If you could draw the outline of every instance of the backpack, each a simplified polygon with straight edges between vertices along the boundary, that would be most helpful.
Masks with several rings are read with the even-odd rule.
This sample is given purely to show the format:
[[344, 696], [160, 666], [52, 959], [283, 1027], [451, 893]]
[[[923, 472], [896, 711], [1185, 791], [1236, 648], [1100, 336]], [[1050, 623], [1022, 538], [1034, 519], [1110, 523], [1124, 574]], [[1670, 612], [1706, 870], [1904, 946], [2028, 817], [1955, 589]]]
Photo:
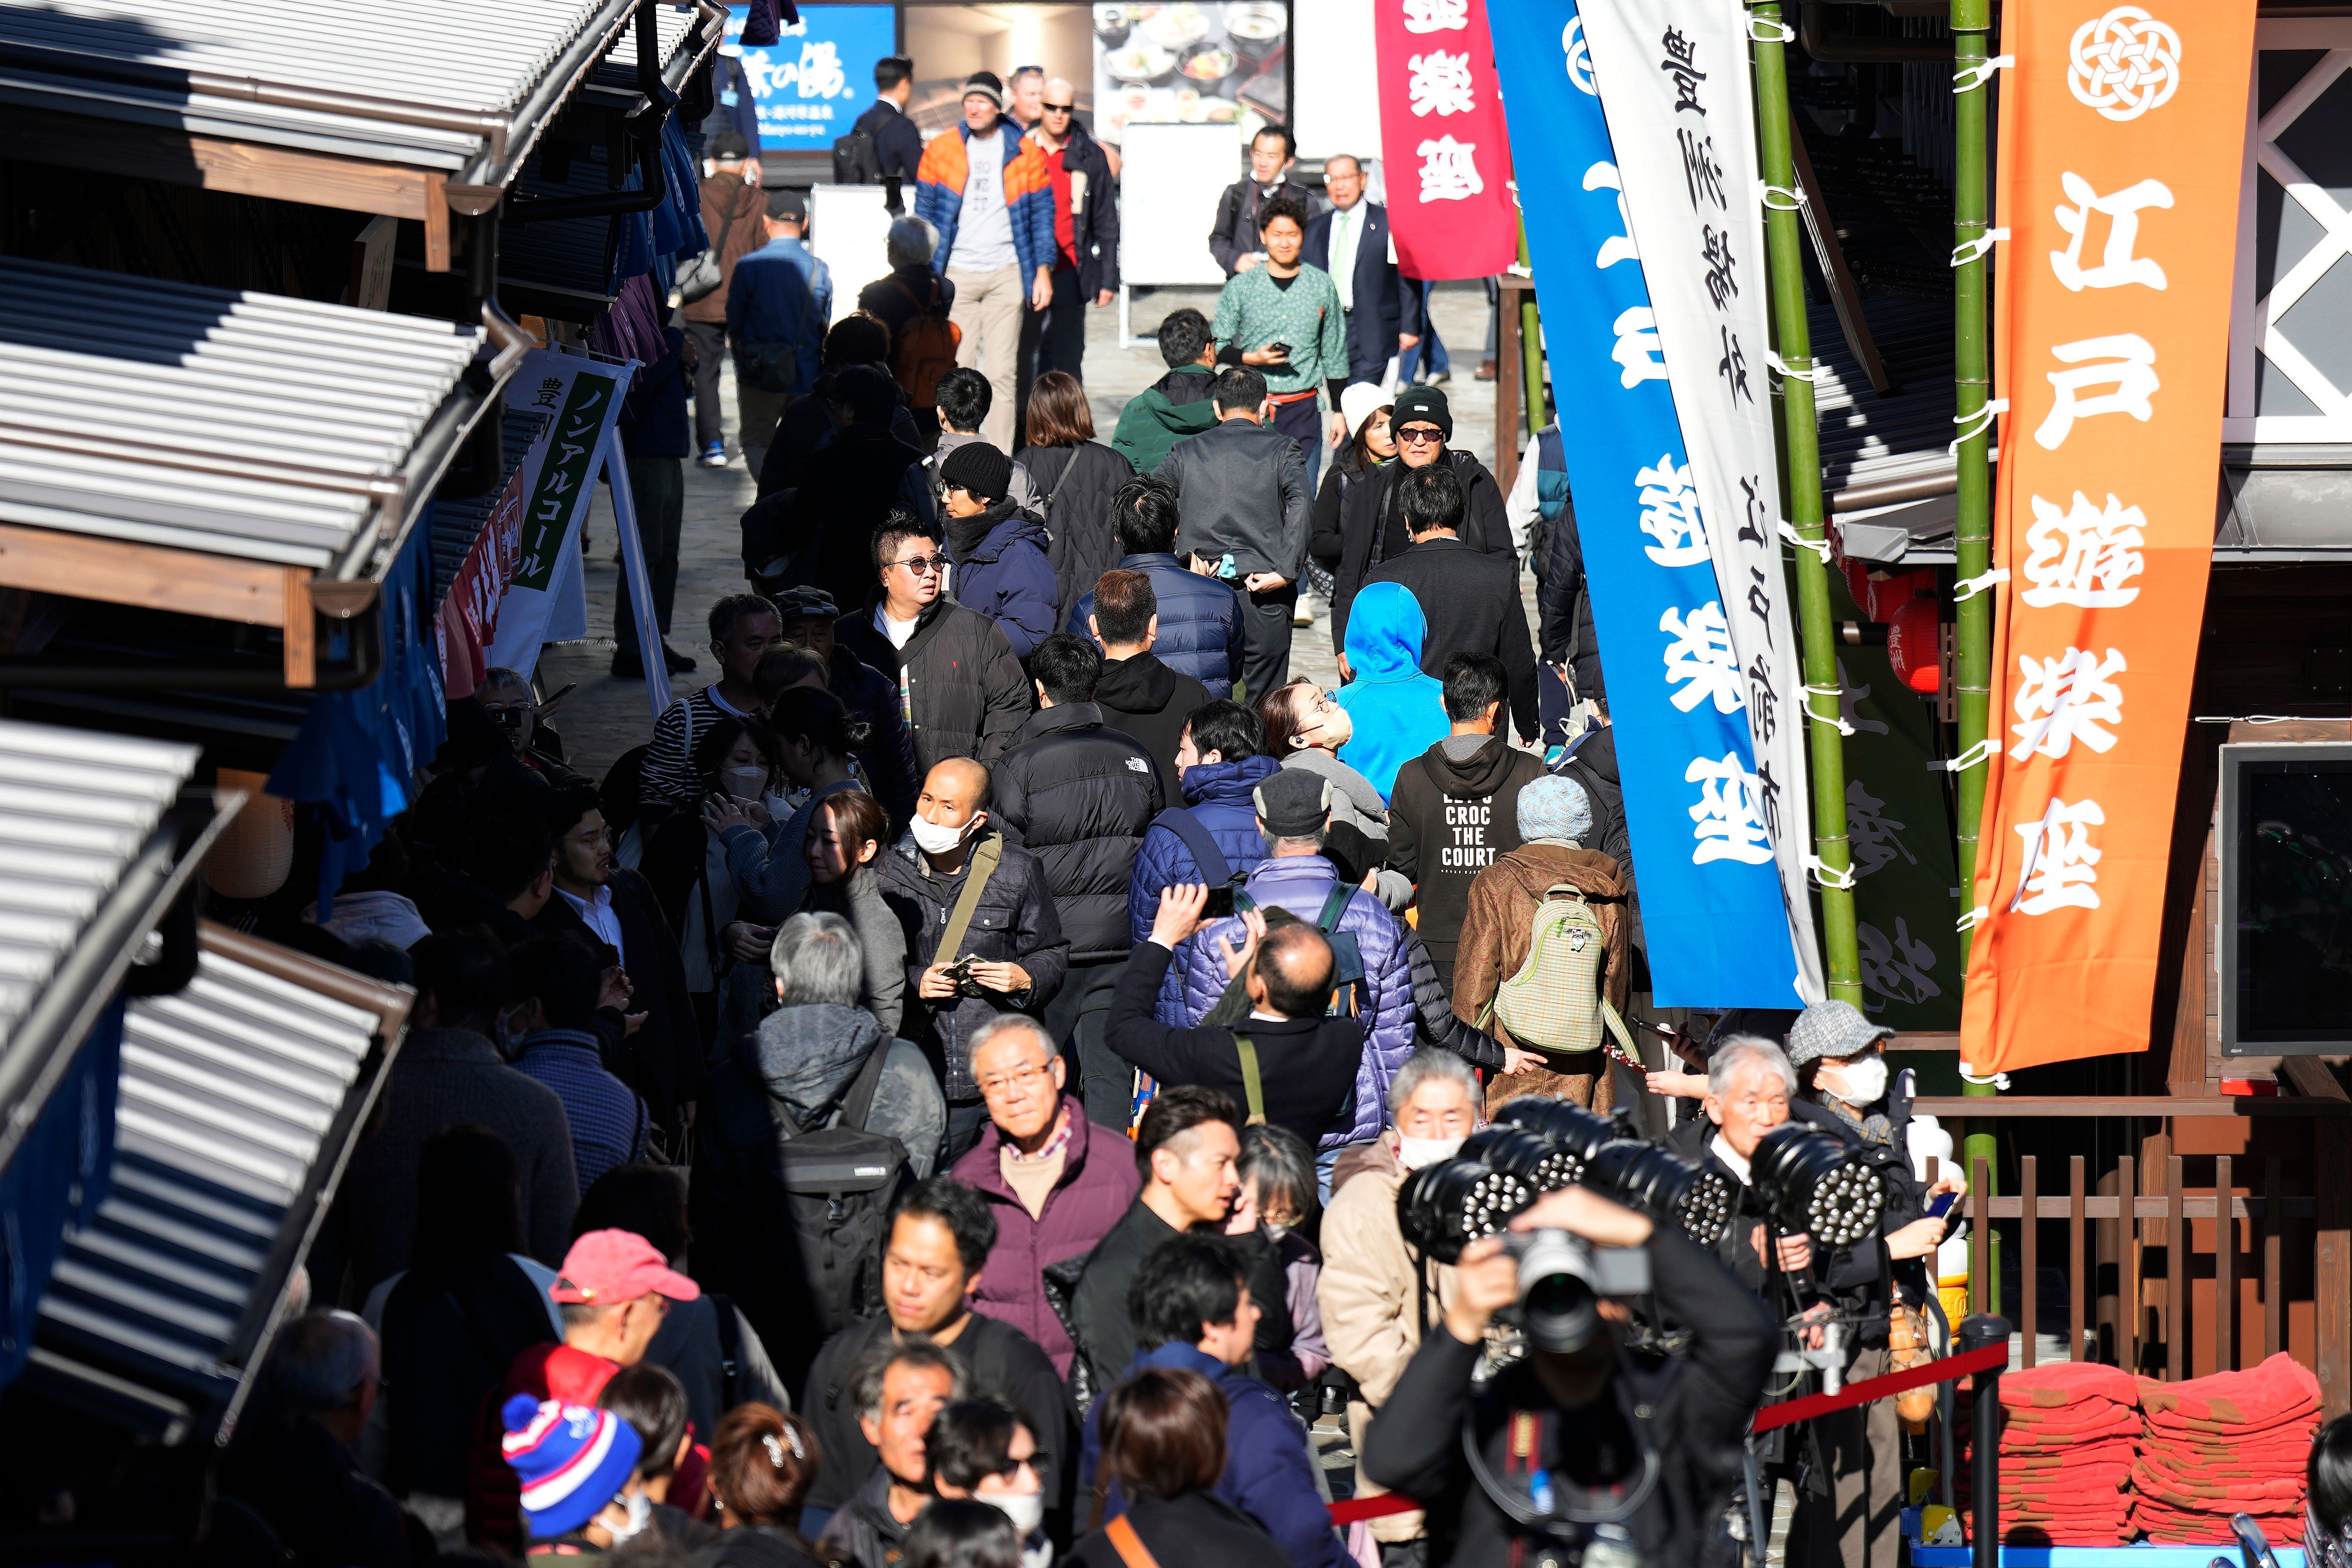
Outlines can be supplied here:
[[834, 142], [832, 151], [835, 183], [842, 184], [867, 184], [879, 183], [881, 177], [877, 153], [873, 135], [866, 131], [855, 129]]
[[908, 395], [911, 407], [919, 411], [936, 408], [936, 389], [940, 378], [955, 368], [961, 330], [942, 312], [935, 313], [939, 294], [935, 278], [930, 305], [917, 300], [902, 280], [892, 279], [892, 284], [917, 311], [903, 326], [893, 347], [892, 374]]
[[1480, 1018], [1482, 1027], [1490, 1015], [1522, 1046], [1559, 1054], [1585, 1052], [1604, 1047], [1603, 1026], [1622, 1050], [1617, 1058], [1638, 1068], [1640, 1059], [1622, 1018], [1601, 994], [1601, 965], [1606, 953], [1605, 931], [1581, 889], [1568, 882], [1552, 884], [1535, 915], [1527, 958], [1517, 973], [1504, 982]]
[[[1360, 985], [1366, 978], [1358, 936], [1339, 928], [1358, 889], [1344, 881], [1336, 881], [1315, 921], [1333, 950], [1333, 1001], [1327, 1013], [1339, 1014], [1340, 994], [1347, 994], [1347, 1009], [1351, 1015], [1361, 1011]], [[1219, 999], [1202, 1018], [1200, 1026], [1231, 1027], [1246, 1019], [1251, 1012], [1245, 974], [1230, 980]], [[1235, 891], [1235, 913], [1245, 913], [1257, 907], [1244, 892]], [[1253, 1076], [1254, 1049], [1242, 1051], [1245, 1081]]]
[[826, 1126], [804, 1131], [772, 1100], [784, 1212], [796, 1242], [800, 1271], [818, 1318], [810, 1331], [821, 1337], [884, 1310], [880, 1265], [892, 1203], [911, 1178], [908, 1152], [898, 1138], [865, 1130], [892, 1043], [878, 1040], [845, 1098], [840, 1110]]

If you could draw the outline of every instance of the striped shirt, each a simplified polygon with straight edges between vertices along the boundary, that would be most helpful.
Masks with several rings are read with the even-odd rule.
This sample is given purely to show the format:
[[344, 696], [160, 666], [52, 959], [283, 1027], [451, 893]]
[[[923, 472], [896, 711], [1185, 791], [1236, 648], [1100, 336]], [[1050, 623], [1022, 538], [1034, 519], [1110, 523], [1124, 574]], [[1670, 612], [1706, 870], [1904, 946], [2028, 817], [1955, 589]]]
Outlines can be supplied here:
[[656, 720], [653, 735], [640, 769], [640, 800], [687, 805], [693, 802], [698, 783], [692, 765], [693, 744], [723, 717], [746, 717], [718, 696], [715, 684], [675, 701]]
[[648, 1115], [642, 1100], [603, 1066], [597, 1037], [588, 1031], [554, 1028], [524, 1037], [513, 1067], [554, 1091], [563, 1103], [569, 1123], [579, 1191], [583, 1192], [603, 1173], [642, 1158], [647, 1150]]

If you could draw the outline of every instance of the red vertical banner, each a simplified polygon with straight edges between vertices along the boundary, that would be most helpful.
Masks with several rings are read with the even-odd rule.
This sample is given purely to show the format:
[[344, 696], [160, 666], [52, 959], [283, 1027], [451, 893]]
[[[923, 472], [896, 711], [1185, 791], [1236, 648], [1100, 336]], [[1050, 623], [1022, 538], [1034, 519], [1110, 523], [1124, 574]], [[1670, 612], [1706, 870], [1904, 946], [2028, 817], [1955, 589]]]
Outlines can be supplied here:
[[1967, 977], [1962, 1061], [1977, 1074], [2147, 1047], [2175, 804], [2214, 533], [2226, 361], [2255, 0], [2151, 0], [2147, 6], [2092, 0], [2009, 6], [2003, 47], [2016, 58], [2003, 89], [1999, 177], [2003, 247], [1995, 336], [2008, 412], [2000, 422], [1993, 529], [2000, 602], [1991, 686], [1990, 769], [1972, 899], [1978, 926]]
[[1385, 192], [1399, 265], [1407, 277], [1433, 280], [1486, 278], [1502, 273], [1517, 260], [1517, 210], [1511, 195], [1508, 146], [1484, 0], [1373, 0]]

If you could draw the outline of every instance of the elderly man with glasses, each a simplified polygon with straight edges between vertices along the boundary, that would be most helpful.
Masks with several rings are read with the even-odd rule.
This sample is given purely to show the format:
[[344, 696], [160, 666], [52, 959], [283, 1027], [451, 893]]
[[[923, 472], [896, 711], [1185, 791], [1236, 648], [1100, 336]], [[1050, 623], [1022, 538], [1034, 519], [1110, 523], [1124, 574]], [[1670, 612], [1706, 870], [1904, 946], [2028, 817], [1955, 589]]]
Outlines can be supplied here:
[[[1042, 150], [1054, 196], [1055, 248], [1052, 268], [1052, 299], [1045, 308], [1024, 318], [1017, 400], [1024, 412], [1034, 378], [1057, 369], [1083, 381], [1081, 363], [1085, 343], [1085, 307], [1108, 307], [1118, 293], [1118, 195], [1115, 172], [1107, 149], [1093, 138], [1076, 114], [1075, 88], [1067, 79], [1057, 78], [1044, 81], [1039, 117], [1027, 132], [1028, 139]], [[1016, 103], [1024, 79], [1015, 77]]]
[[1041, 1346], [1066, 1377], [1076, 1352], [1069, 1335], [1045, 1296], [1044, 1269], [1090, 1252], [1133, 1203], [1141, 1185], [1129, 1142], [1118, 1132], [1089, 1121], [1079, 1101], [1066, 1090], [1067, 1066], [1041, 1026], [1024, 1016], [1006, 1015], [974, 1035], [970, 1059], [990, 1118], [977, 1145], [953, 1165], [951, 1175], [984, 1196], [997, 1220], [997, 1239], [971, 1302], [975, 1310], [1013, 1324]]
[[988, 617], [951, 601], [944, 592], [950, 565], [945, 547], [934, 526], [897, 510], [876, 531], [873, 547], [878, 590], [866, 607], [844, 615], [835, 626], [835, 639], [857, 658], [894, 680], [909, 722], [918, 772], [924, 774], [944, 759], [969, 758], [985, 763], [995, 762], [1032, 710], [1031, 684], [1003, 630]]

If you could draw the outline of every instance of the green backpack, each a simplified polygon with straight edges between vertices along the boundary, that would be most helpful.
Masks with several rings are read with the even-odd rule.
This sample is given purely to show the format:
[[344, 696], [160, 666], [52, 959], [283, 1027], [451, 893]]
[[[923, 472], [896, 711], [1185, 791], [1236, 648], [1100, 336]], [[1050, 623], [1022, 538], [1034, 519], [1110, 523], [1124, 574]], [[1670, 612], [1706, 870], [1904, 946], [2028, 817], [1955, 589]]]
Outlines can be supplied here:
[[1564, 882], [1551, 886], [1536, 914], [1526, 961], [1516, 973], [1502, 983], [1488, 1010], [1520, 1046], [1553, 1054], [1582, 1053], [1605, 1047], [1603, 1026], [1623, 1050], [1619, 1058], [1637, 1065], [1640, 1058], [1622, 1019], [1602, 993], [1602, 968], [1607, 952], [1605, 931], [1581, 889]]

